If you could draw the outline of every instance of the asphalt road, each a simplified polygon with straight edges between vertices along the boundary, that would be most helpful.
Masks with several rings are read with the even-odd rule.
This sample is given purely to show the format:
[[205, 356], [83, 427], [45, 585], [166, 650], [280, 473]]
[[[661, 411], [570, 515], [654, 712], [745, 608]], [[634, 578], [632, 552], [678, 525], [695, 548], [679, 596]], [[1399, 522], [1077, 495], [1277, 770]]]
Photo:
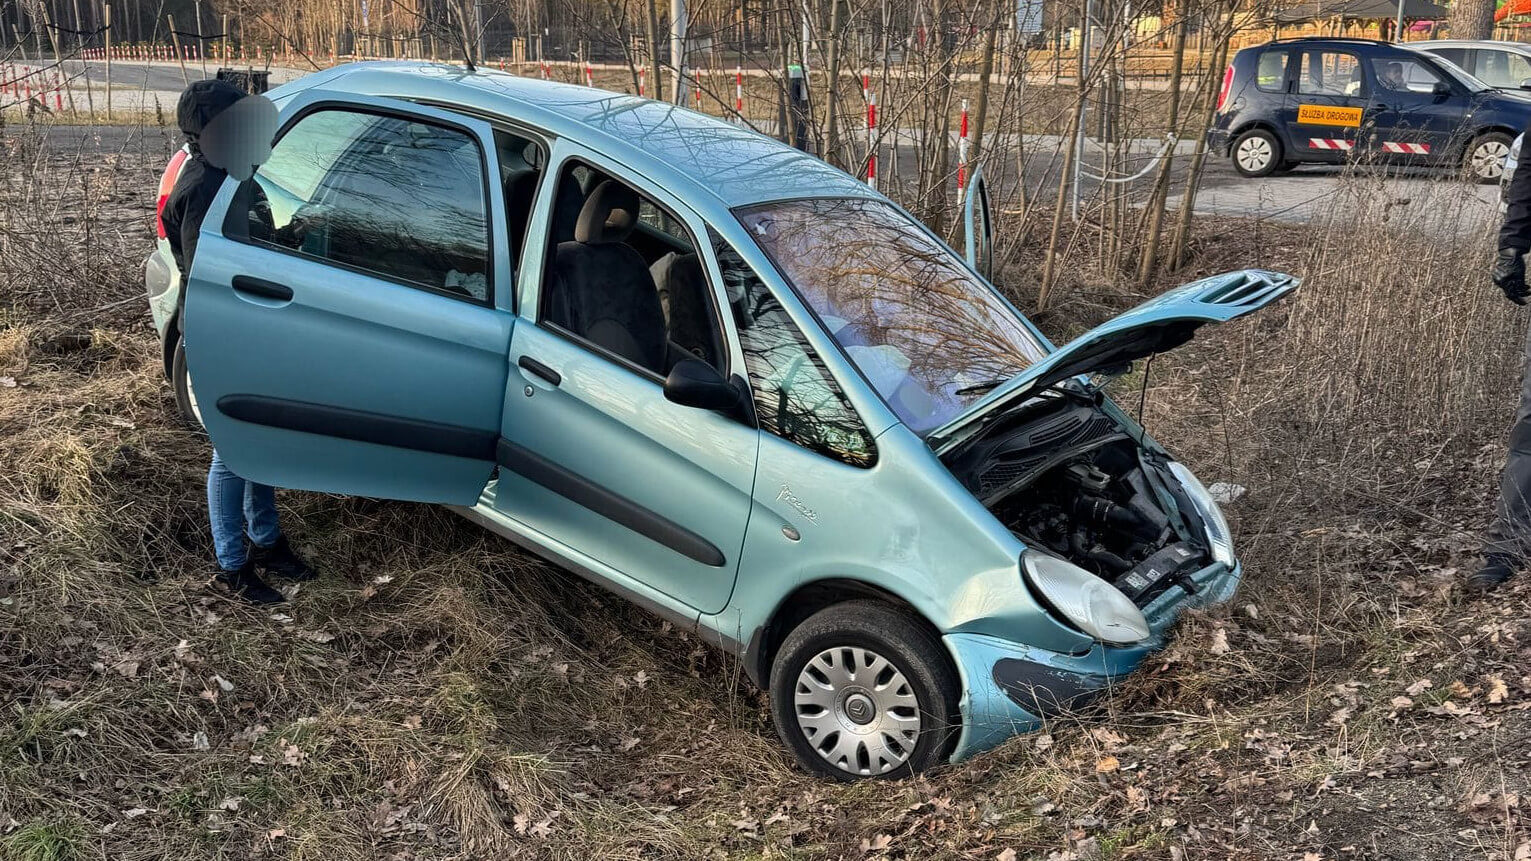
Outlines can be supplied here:
[[[1497, 217], [1497, 187], [1467, 185], [1453, 178], [1448, 171], [1419, 170], [1403, 171], [1361, 167], [1347, 170], [1338, 167], [1305, 166], [1287, 175], [1254, 180], [1239, 177], [1226, 158], [1209, 157], [1196, 202], [1196, 213], [1211, 216], [1256, 217], [1294, 223], [1344, 216], [1347, 208], [1381, 199], [1415, 216], [1411, 222], [1444, 237], [1489, 228]], [[46, 145], [95, 157], [117, 154], [167, 160], [179, 137], [164, 129], [104, 125], [100, 126], [55, 126], [49, 130]], [[1057, 139], [1035, 136], [1027, 139], [1026, 181], [1028, 188], [1046, 197], [1053, 195], [1063, 156]], [[1190, 157], [1185, 153], [1176, 157], [1171, 202], [1177, 204]], [[899, 157], [905, 176], [913, 176], [915, 157], [913, 146], [899, 147]], [[1013, 178], [996, 169], [990, 179], [1002, 200], [1007, 186], [1013, 190]], [[1129, 169], [1135, 170], [1147, 164], [1158, 145], [1146, 141]], [[1132, 183], [1138, 199], [1145, 198], [1153, 171]], [[1101, 184], [1087, 179], [1083, 184], [1082, 196], [1088, 200]], [[1087, 168], [1098, 164], [1098, 155], [1086, 159]], [[892, 166], [884, 164], [882, 175], [889, 178]], [[157, 66], [150, 74], [165, 74]]]

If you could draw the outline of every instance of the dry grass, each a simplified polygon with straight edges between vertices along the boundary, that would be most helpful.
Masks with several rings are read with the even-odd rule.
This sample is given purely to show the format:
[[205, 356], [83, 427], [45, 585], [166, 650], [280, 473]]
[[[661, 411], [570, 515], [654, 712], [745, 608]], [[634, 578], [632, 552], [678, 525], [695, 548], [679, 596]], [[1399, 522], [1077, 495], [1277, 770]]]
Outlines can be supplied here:
[[[1233, 512], [1250, 576], [1234, 605], [1185, 619], [1178, 640], [1091, 714], [1067, 718], [961, 766], [913, 781], [844, 787], [816, 782], [791, 767], [774, 736], [761, 695], [736, 682], [735, 666], [696, 640], [434, 508], [300, 493], [282, 493], [283, 520], [324, 575], [276, 613], [228, 602], [204, 588], [212, 561], [203, 508], [207, 441], [178, 426], [136, 291], [158, 151], [91, 174], [88, 158], [51, 156], [23, 140], [4, 189], [0, 212], [0, 378], [0, 487], [0, 859], [223, 857], [324, 858], [908, 858], [1207, 859], [1523, 857], [1530, 690], [1524, 584], [1500, 601], [1462, 605], [1449, 588], [1480, 534], [1512, 399], [1522, 318], [1481, 284], [1483, 246], [1432, 244], [1371, 212], [1355, 224], [1251, 231], [1259, 241], [1203, 240], [1195, 274], [1250, 258], [1300, 269], [1310, 279], [1297, 299], [1157, 362], [1149, 378], [1147, 426], [1207, 477], [1250, 487]], [[1101, 306], [1131, 300], [1098, 287]]]

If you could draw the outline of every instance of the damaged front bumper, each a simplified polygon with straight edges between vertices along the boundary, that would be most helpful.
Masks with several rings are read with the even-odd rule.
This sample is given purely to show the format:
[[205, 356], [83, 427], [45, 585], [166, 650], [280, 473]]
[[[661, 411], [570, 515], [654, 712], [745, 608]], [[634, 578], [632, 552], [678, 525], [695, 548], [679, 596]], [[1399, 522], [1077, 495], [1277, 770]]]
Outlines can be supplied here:
[[1047, 718], [1086, 704], [1136, 668], [1146, 656], [1166, 645], [1166, 635], [1178, 614], [1186, 608], [1224, 603], [1232, 597], [1242, 576], [1241, 566], [1214, 564], [1193, 573], [1194, 594], [1177, 584], [1142, 609], [1154, 633], [1152, 639], [1129, 646], [1109, 646], [1099, 642], [1082, 654], [1059, 653], [992, 636], [968, 633], [947, 634], [943, 638], [956, 663], [964, 691], [961, 702], [962, 728], [951, 761], [956, 762], [993, 747], [1015, 735], [1038, 730]]

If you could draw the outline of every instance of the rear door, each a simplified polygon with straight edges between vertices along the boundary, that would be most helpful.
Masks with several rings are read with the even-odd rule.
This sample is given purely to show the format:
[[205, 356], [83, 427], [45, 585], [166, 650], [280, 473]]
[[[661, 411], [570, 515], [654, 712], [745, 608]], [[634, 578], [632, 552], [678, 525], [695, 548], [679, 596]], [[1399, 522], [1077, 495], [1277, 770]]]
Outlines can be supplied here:
[[419, 501], [473, 504], [492, 473], [502, 414], [513, 316], [503, 203], [491, 127], [460, 115], [399, 101], [314, 90], [300, 94], [287, 106], [271, 158], [248, 183], [227, 183], [208, 217], [189, 277], [186, 330], [187, 361], [208, 432], [227, 465], [244, 478], [278, 486]]
[[1422, 58], [1391, 54], [1371, 58], [1368, 63], [1375, 83], [1369, 108], [1374, 151], [1390, 160], [1408, 163], [1434, 161], [1448, 157], [1464, 140], [1456, 140], [1471, 101], [1465, 88], [1438, 71], [1432, 63]]
[[1295, 77], [1283, 111], [1283, 122], [1293, 158], [1335, 162], [1364, 144], [1361, 130], [1367, 119], [1369, 85], [1360, 57], [1352, 51], [1329, 48], [1311, 48], [1295, 52]]

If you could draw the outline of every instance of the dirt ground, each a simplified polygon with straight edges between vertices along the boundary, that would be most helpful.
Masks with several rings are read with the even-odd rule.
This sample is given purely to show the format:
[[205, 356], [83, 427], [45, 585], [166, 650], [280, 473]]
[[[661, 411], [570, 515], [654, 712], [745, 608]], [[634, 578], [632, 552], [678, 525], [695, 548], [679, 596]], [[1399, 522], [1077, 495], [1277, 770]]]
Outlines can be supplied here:
[[[124, 153], [107, 164], [44, 156], [10, 128], [0, 191], [0, 859], [79, 858], [419, 858], [1390, 859], [1531, 859], [1531, 724], [1531, 583], [1469, 603], [1453, 587], [1480, 542], [1513, 398], [1524, 317], [1482, 287], [1483, 247], [1429, 247], [1395, 222], [1337, 234], [1326, 225], [1201, 224], [1189, 267], [1152, 287], [1254, 263], [1306, 275], [1299, 297], [1246, 322], [1223, 327], [1118, 384], [1118, 397], [1206, 479], [1248, 488], [1229, 509], [1248, 576], [1232, 604], [1183, 619], [1175, 642], [1100, 704], [964, 763], [911, 781], [843, 786], [816, 781], [793, 767], [774, 736], [765, 702], [730, 661], [686, 634], [436, 508], [296, 492], [278, 495], [285, 525], [323, 574], [275, 612], [232, 603], [207, 589], [212, 553], [205, 523], [206, 438], [178, 424], [140, 292], [160, 155]], [[1137, 300], [1115, 274], [1092, 272], [1083, 251], [1059, 304], [1039, 319], [1060, 337]], [[1004, 279], [1025, 306], [1036, 262], [1020, 254]]]

